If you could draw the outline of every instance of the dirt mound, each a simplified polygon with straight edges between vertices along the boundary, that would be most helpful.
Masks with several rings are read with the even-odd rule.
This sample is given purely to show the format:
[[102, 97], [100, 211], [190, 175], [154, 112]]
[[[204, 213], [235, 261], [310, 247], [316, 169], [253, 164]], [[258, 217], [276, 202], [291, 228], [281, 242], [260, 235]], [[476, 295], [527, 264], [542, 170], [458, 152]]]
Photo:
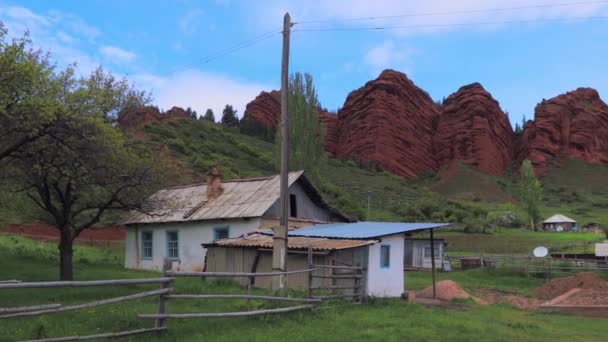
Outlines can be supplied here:
[[583, 272], [584, 273], [579, 273], [573, 276], [555, 279], [548, 282], [542, 286], [534, 290], [533, 293], [536, 297], [547, 299], [554, 298], [572, 289], [577, 288], [585, 290], [590, 290], [590, 292], [604, 292], [604, 296], [607, 295], [606, 291], [608, 291], [608, 283], [595, 273]]
[[[464, 299], [472, 298], [472, 296], [461, 288], [456, 282], [449, 280], [444, 280], [436, 283], [436, 298], [439, 299], [449, 301], [455, 298], [459, 298]], [[422, 298], [433, 298], [433, 288], [434, 287], [430, 286], [421, 291], [416, 292], [416, 296]]]
[[513, 292], [496, 289], [485, 289], [480, 291], [476, 294], [488, 304], [509, 304], [517, 308], [529, 310], [538, 308], [544, 301], [536, 298], [532, 298], [520, 296]]

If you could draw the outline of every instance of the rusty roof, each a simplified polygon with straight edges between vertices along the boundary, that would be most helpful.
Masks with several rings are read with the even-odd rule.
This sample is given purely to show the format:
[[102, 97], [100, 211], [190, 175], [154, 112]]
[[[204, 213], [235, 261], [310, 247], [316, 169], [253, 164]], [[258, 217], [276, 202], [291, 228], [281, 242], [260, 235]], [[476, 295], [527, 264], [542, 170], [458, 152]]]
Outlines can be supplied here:
[[[280, 175], [222, 181], [223, 193], [218, 197], [210, 201], [207, 197], [207, 184], [198, 184], [174, 187], [160, 190], [150, 197], [148, 203], [151, 208], [146, 213], [140, 212], [132, 212], [125, 224], [149, 223], [186, 222], [219, 219], [260, 217], [280, 198]], [[349, 217], [328, 206], [322, 199], [319, 193], [304, 175], [304, 171], [289, 172], [288, 182], [289, 186], [300, 180], [314, 202], [346, 220], [351, 220]]]
[[[374, 244], [378, 240], [358, 240], [336, 239], [323, 238], [301, 237], [288, 237], [288, 249], [302, 249], [306, 250], [310, 246], [317, 251], [327, 251], [354, 248]], [[209, 247], [213, 246], [218, 247], [225, 247], [236, 248], [240, 247], [247, 248], [272, 248], [273, 242], [273, 237], [265, 234], [254, 233], [244, 237], [219, 240], [212, 243], [204, 244], [202, 246]]]

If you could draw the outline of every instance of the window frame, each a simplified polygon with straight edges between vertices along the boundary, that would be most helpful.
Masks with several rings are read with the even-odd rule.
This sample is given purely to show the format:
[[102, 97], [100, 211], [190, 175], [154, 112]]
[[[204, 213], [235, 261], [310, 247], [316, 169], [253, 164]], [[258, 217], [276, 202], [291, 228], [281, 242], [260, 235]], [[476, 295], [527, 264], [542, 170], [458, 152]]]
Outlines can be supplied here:
[[[154, 236], [153, 231], [149, 230], [145, 230], [140, 232], [140, 259], [143, 260], [151, 260], [153, 259], [154, 251], [153, 240], [154, 242]], [[146, 234], [150, 234], [150, 256], [146, 256], [145, 249], [146, 251], [145, 245], [145, 241], [144, 237]]]
[[[179, 260], [179, 231], [177, 230], [168, 230], [165, 235], [166, 239], [166, 257], [171, 260]], [[176, 250], [177, 256], [171, 256], [170, 253], [170, 245], [169, 234], [173, 233], [177, 234], [176, 235]]]
[[[391, 245], [389, 244], [381, 244], [380, 247], [380, 269], [390, 269], [390, 263], [391, 265], [390, 259], [391, 259], [390, 255], [391, 249]], [[385, 265], [384, 266], [383, 250], [387, 250], [387, 264]]]
[[230, 226], [219, 226], [213, 228], [213, 241], [221, 240], [222, 239], [218, 238], [218, 231], [224, 231], [225, 229], [227, 237], [225, 238], [230, 238]]
[[[423, 253], [423, 257], [426, 259], [431, 259], [432, 257], [431, 252], [430, 254], [431, 248], [430, 246], [425, 246], [424, 249]], [[436, 251], [435, 255], [435, 259], [437, 259], [441, 257], [440, 255], [441, 253], [441, 249], [439, 245], [438, 245], [434, 247]], [[427, 250], [428, 248], [429, 253], [427, 257]]]

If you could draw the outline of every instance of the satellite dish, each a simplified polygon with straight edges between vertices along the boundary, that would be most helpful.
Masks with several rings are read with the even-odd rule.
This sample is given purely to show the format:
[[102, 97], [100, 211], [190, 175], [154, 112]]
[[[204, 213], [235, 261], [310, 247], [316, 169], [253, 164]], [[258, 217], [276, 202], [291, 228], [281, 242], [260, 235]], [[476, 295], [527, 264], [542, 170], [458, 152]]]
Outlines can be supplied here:
[[536, 258], [537, 257], [541, 258], [547, 256], [548, 252], [548, 249], [545, 247], [541, 246], [534, 248], [533, 254]]

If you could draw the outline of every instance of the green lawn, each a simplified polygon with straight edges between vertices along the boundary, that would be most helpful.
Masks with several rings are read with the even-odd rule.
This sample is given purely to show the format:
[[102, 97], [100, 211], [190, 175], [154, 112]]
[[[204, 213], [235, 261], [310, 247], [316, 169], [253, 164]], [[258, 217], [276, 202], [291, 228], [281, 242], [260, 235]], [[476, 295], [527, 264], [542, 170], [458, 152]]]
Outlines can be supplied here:
[[[451, 231], [440, 231], [435, 235], [439, 238], [445, 238], [448, 243], [448, 255], [476, 254], [530, 254], [536, 246], [544, 246], [549, 248], [563, 246], [572, 243], [579, 243], [604, 237], [605, 234], [565, 232], [537, 232], [528, 230], [516, 229], [503, 229], [493, 234], [474, 234]], [[591, 244], [579, 251], [593, 252], [594, 245]]]
[[[130, 338], [131, 341], [286, 341], [310, 341], [314, 340], [333, 341], [400, 341], [405, 339], [420, 341], [454, 341], [473, 340], [496, 341], [553, 341], [566, 339], [576, 341], [602, 341], [608, 333], [606, 320], [521, 311], [505, 305], [483, 306], [467, 303], [462, 310], [429, 308], [396, 300], [372, 300], [369, 304], [353, 305], [337, 302], [325, 304], [322, 311], [304, 312], [249, 318], [202, 319], [168, 321], [168, 333], [159, 336], [151, 335]], [[95, 333], [151, 327], [154, 322], [137, 319], [137, 313], [154, 313], [158, 304], [154, 298], [98, 307], [80, 311], [26, 318], [0, 319], [0, 342], [40, 337]], [[0, 234], [0, 265], [3, 279], [40, 280], [56, 280], [57, 269], [56, 261], [50, 253], [55, 245]], [[92, 288], [0, 290], [0, 304], [4, 307], [50, 303], [79, 303], [158, 288], [157, 284]], [[154, 273], [125, 270], [121, 267], [120, 250], [106, 251], [92, 247], [76, 246], [77, 259], [75, 274], [77, 279], [127, 278], [158, 276]], [[526, 295], [541, 280], [524, 278], [512, 273], [473, 270], [465, 272], [439, 273], [437, 278], [457, 281], [468, 291], [488, 287], [516, 291]], [[169, 312], [201, 312], [238, 311], [246, 308], [246, 301], [206, 300], [175, 300], [168, 303]], [[192, 278], [180, 279], [174, 285], [178, 293], [242, 293], [241, 289], [230, 283], [211, 283]], [[430, 285], [430, 272], [409, 272], [406, 276], [406, 288], [419, 289]], [[272, 307], [276, 304], [254, 301], [251, 305], [255, 309]]]

